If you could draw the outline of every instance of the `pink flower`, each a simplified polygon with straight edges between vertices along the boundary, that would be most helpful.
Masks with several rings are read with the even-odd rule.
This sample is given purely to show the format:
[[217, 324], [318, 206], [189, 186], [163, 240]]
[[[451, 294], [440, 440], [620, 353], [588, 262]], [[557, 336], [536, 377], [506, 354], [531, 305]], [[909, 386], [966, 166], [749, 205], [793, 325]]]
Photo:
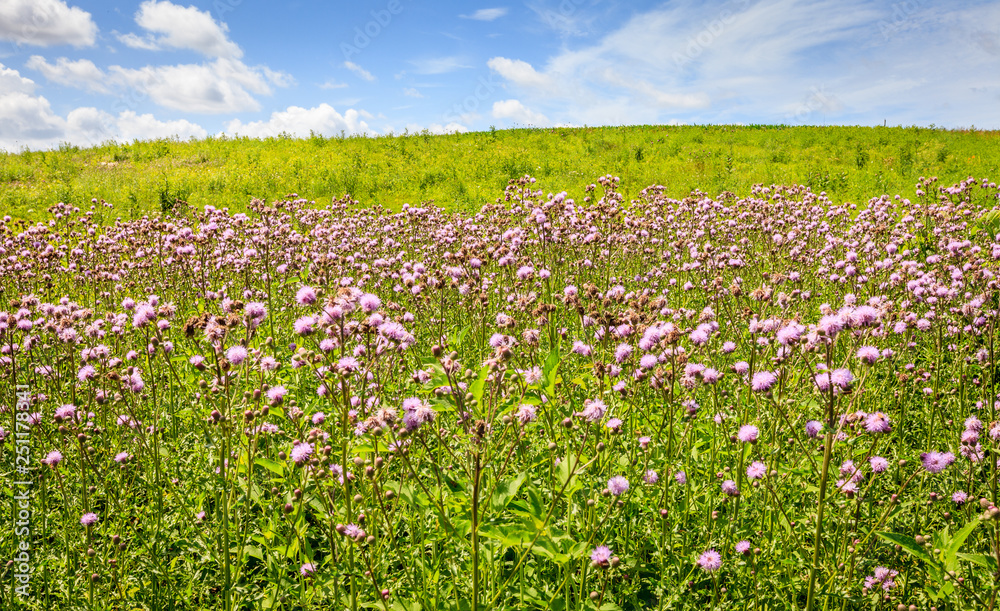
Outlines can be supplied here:
[[298, 291], [295, 298], [297, 303], [301, 305], [310, 305], [316, 302], [317, 298], [316, 292], [312, 287], [306, 286], [302, 286]]
[[54, 468], [63, 460], [63, 455], [57, 450], [51, 450], [47, 455], [41, 462], [53, 468]]
[[751, 383], [751, 390], [758, 392], [765, 392], [771, 389], [777, 380], [777, 376], [773, 373], [768, 371], [761, 371], [754, 374]]
[[248, 354], [247, 350], [242, 346], [233, 346], [226, 352], [226, 357], [229, 362], [235, 365], [239, 365], [247, 358]]
[[857, 350], [857, 358], [867, 364], [871, 365], [875, 363], [881, 355], [881, 354], [878, 348], [871, 346], [863, 346]]
[[615, 476], [610, 478], [607, 484], [608, 489], [614, 496], [619, 496], [628, 490], [630, 486], [628, 480], [623, 476]]
[[713, 549], [710, 549], [701, 554], [697, 562], [698, 566], [703, 570], [707, 572], [714, 572], [720, 569], [722, 565], [721, 555]]
[[592, 566], [597, 567], [607, 567], [612, 556], [612, 553], [609, 547], [605, 545], [602, 545], [595, 548], [590, 555]]
[[767, 472], [767, 465], [759, 461], [755, 461], [748, 466], [746, 472], [748, 479], [755, 480], [763, 478]]
[[742, 442], [747, 443], [753, 443], [757, 441], [759, 434], [759, 428], [753, 425], [748, 424], [740, 427], [740, 428], [737, 434], [737, 439]]
[[88, 526], [88, 527], [94, 524], [98, 521], [98, 517], [96, 513], [91, 512], [83, 514], [80, 520], [81, 525]]
[[313, 452], [313, 447], [311, 443], [300, 442], [293, 447], [290, 454], [291, 459], [298, 465], [300, 466], [307, 461]]

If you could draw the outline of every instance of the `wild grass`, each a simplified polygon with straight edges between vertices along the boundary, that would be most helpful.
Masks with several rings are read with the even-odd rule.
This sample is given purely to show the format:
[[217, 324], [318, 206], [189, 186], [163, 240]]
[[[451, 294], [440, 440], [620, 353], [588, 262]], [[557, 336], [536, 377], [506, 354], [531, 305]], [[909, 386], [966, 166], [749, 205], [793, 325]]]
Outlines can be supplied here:
[[0, 197], [5, 213], [22, 219], [39, 219], [50, 204], [61, 202], [82, 207], [92, 199], [114, 202], [125, 219], [165, 210], [180, 198], [199, 208], [209, 204], [242, 212], [253, 198], [273, 200], [293, 195], [323, 203], [347, 194], [364, 203], [399, 210], [403, 203], [414, 205], [430, 201], [449, 210], [471, 212], [494, 199], [510, 180], [528, 173], [579, 198], [594, 177], [609, 172], [621, 178], [621, 192], [630, 200], [649, 184], [663, 184], [666, 194], [680, 199], [696, 188], [712, 196], [728, 191], [745, 196], [753, 184], [803, 184], [836, 200], [862, 203], [876, 194], [910, 194], [920, 176], [936, 176], [947, 185], [972, 176], [1000, 176], [1000, 132], [915, 128], [744, 126], [634, 126], [566, 129], [505, 130], [442, 136], [415, 134], [382, 137], [237, 139], [215, 138], [186, 142], [163, 140], [104, 145], [84, 150], [68, 146], [59, 150], [0, 154]]

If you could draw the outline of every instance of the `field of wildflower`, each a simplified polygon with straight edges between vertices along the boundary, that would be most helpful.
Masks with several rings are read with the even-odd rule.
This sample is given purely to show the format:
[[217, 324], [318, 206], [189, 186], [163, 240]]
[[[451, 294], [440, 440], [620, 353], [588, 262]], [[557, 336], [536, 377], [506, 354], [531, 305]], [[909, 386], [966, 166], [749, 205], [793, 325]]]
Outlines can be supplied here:
[[378, 204], [398, 212], [403, 201], [416, 205], [430, 201], [449, 210], [473, 214], [504, 190], [508, 180], [528, 174], [580, 201], [596, 176], [610, 172], [621, 179], [617, 189], [630, 200], [651, 183], [663, 185], [665, 195], [680, 199], [696, 188], [708, 193], [749, 193], [754, 184], [803, 184], [835, 201], [861, 204], [877, 194], [911, 193], [920, 176], [938, 176], [942, 184], [953, 184], [970, 176], [1000, 176], [1000, 131], [905, 127], [738, 125], [671, 126], [667, 125], [630, 126], [500, 130], [444, 135], [406, 133], [373, 137], [282, 136], [258, 139], [219, 136], [187, 141], [168, 139], [104, 144], [83, 149], [68, 145], [49, 151], [0, 152], [0, 201], [5, 215], [33, 221], [43, 218], [48, 207], [57, 201], [85, 208], [93, 197], [115, 203], [115, 213], [106, 217], [111, 223], [117, 216], [130, 220], [171, 209], [179, 199], [200, 210], [206, 205], [229, 206], [233, 213], [244, 212], [251, 198], [281, 199], [294, 192], [309, 200], [328, 201], [348, 193], [366, 206]]
[[1000, 189], [986, 178], [946, 185], [921, 177], [914, 199], [885, 195], [845, 205], [805, 186], [755, 185], [743, 196], [699, 192], [676, 200], [655, 184], [627, 199], [616, 176], [604, 175], [575, 199], [521, 175], [493, 202], [468, 215], [423, 205], [392, 211], [343, 197], [325, 205], [299, 199], [252, 202], [244, 213], [206, 206], [116, 222], [119, 203], [58, 204], [34, 224], [7, 217], [0, 226], [0, 463], [3, 564], [0, 609], [382, 609], [386, 611], [518, 609], [995, 609], [1000, 585], [998, 281], [1000, 270]]

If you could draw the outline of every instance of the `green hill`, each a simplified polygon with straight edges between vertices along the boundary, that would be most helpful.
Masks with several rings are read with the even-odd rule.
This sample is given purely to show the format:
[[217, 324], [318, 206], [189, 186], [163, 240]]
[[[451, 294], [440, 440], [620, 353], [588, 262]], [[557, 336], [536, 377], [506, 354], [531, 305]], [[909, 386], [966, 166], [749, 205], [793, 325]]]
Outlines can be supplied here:
[[134, 217], [169, 206], [178, 198], [200, 207], [209, 204], [241, 211], [252, 198], [274, 199], [295, 193], [304, 198], [320, 201], [348, 193], [366, 205], [379, 204], [393, 209], [430, 200], [450, 210], [472, 210], [494, 200], [511, 178], [531, 173], [546, 190], [564, 190], [579, 198], [587, 184], [608, 173], [619, 176], [626, 196], [652, 184], [665, 185], [669, 195], [682, 196], [697, 188], [713, 196], [725, 190], [744, 195], [754, 183], [798, 183], [826, 192], [835, 200], [862, 202], [883, 193], [910, 195], [919, 176], [937, 176], [946, 184], [971, 176], [1000, 178], [1000, 131], [952, 131], [932, 128], [737, 126], [633, 126], [505, 130], [449, 135], [409, 134], [398, 136], [295, 139], [287, 136], [267, 140], [215, 138], [193, 141], [158, 140], [121, 144], [111, 143], [87, 149], [65, 146], [59, 150], [0, 154], [0, 205], [15, 218], [36, 219], [48, 206], [60, 201], [83, 207], [93, 198], [114, 204], [113, 216]]

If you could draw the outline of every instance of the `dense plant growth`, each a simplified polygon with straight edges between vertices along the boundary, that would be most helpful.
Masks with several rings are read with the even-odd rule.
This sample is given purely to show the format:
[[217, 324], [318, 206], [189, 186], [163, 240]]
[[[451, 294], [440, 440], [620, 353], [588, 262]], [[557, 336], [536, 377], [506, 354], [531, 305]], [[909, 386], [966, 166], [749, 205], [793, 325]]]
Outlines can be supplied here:
[[[245, 214], [209, 207], [128, 221], [96, 222], [116, 208], [53, 206], [44, 222], [0, 224], [0, 381], [5, 524], [18, 520], [18, 492], [30, 488], [30, 535], [0, 530], [4, 558], [31, 543], [30, 596], [21, 598], [11, 563], [5, 567], [0, 607], [107, 609], [677, 609], [717, 607], [749, 609], [994, 609], [998, 584], [998, 291], [1000, 228], [996, 183], [970, 179], [946, 188], [921, 178], [915, 201], [885, 196], [843, 206], [804, 186], [754, 186], [748, 197], [694, 193], [679, 201], [652, 185], [627, 202], [611, 175], [586, 188], [581, 200], [546, 192], [526, 176], [511, 181], [498, 201], [469, 216], [409, 205], [397, 213], [344, 198], [318, 209], [304, 200], [253, 202]], [[19, 471], [18, 455], [30, 456], [30, 469]]]

